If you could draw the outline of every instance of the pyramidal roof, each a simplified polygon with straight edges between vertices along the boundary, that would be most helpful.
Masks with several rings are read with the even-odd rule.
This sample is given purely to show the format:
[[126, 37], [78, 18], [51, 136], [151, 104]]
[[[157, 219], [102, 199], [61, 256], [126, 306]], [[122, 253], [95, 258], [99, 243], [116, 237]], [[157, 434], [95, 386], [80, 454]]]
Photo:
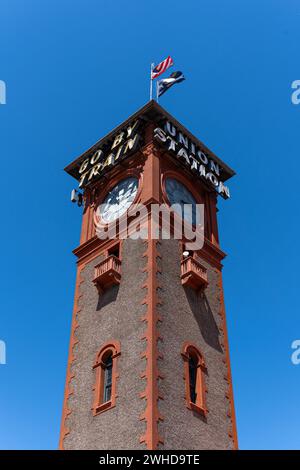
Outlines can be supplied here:
[[125, 128], [134, 120], [138, 118], [143, 120], [146, 122], [156, 122], [159, 124], [164, 119], [170, 122], [181, 132], [198, 146], [201, 151], [205, 152], [208, 157], [216, 161], [222, 168], [222, 178], [224, 182], [235, 174], [234, 170], [232, 169], [219, 158], [212, 151], [170, 114], [161, 106], [156, 101], [151, 100], [106, 135], [99, 140], [71, 163], [65, 167], [65, 171], [78, 180], [78, 170], [83, 161], [91, 156], [96, 150], [110, 142], [114, 136]]

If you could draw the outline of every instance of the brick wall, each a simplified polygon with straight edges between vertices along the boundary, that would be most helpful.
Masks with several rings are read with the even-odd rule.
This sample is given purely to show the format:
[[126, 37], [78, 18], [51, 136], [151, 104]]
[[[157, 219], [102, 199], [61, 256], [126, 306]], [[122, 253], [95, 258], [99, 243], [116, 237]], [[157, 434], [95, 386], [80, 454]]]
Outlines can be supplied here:
[[[122, 261], [122, 278], [120, 286], [111, 288], [100, 297], [92, 281], [95, 265], [99, 262], [100, 258], [93, 260], [82, 271], [82, 282], [80, 286], [80, 295], [79, 306], [81, 310], [78, 316], [79, 327], [76, 331], [79, 342], [75, 349], [75, 360], [72, 367], [75, 377], [72, 381], [74, 392], [69, 399], [68, 405], [72, 412], [67, 420], [66, 426], [71, 430], [64, 440], [64, 449], [136, 449], [145, 447], [138, 440], [145, 430], [145, 423], [138, 420], [145, 406], [138, 394], [145, 388], [140, 376], [144, 368], [143, 361], [140, 357], [144, 347], [141, 337], [144, 330], [144, 326], [141, 320], [144, 308], [141, 304], [144, 294], [142, 287], [144, 280], [144, 275], [141, 270], [146, 262], [141, 256], [145, 250], [142, 241], [125, 240], [123, 244]], [[92, 387], [95, 381], [95, 373], [92, 368], [96, 354], [102, 345], [112, 339], [119, 340], [121, 347], [121, 355], [118, 359], [118, 370], [116, 407], [94, 417], [91, 410], [93, 399]]]
[[[162, 256], [160, 282], [162, 289], [160, 294], [162, 301], [162, 305], [159, 309], [162, 320], [159, 330], [163, 340], [160, 345], [160, 350], [163, 356], [160, 366], [161, 371], [164, 377], [160, 385], [160, 391], [163, 395], [164, 399], [159, 402], [159, 409], [164, 418], [161, 428], [165, 449], [231, 449], [233, 445], [228, 433], [230, 426], [230, 421], [227, 415], [229, 403], [225, 395], [229, 385], [224, 378], [226, 374], [226, 367], [223, 361], [225, 357], [220, 344], [220, 336], [218, 328], [221, 324], [220, 311], [220, 294], [218, 282], [218, 271], [202, 260], [202, 264], [208, 269], [208, 277], [209, 285], [203, 298], [192, 289], [182, 287], [180, 279], [180, 252], [178, 240], [161, 240], [160, 251]], [[190, 410], [186, 407], [185, 396], [185, 384], [183, 378], [183, 360], [181, 354], [182, 346], [187, 341], [194, 343], [200, 350], [204, 356], [207, 368], [206, 383], [208, 391], [206, 397], [209, 412], [206, 419], [197, 413]]]

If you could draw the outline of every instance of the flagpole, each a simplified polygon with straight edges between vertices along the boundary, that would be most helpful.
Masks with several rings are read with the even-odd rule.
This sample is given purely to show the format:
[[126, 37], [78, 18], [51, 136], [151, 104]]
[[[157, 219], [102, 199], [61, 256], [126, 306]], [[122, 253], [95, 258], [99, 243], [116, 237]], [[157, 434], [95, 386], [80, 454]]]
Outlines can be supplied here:
[[156, 83], [156, 100], [158, 104], [158, 80]]
[[154, 67], [154, 63], [151, 63], [150, 78], [150, 102], [152, 99], [153, 91], [153, 87], [152, 72]]

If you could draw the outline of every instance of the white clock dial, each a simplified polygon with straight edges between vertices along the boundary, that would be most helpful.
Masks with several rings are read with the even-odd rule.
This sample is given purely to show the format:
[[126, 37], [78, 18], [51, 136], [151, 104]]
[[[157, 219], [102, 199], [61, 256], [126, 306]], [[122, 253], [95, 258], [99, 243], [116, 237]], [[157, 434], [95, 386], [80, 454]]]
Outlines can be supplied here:
[[138, 189], [138, 178], [134, 177], [129, 177], [119, 182], [107, 195], [102, 203], [99, 207], [99, 211], [101, 218], [102, 222], [108, 223], [120, 217], [130, 206], [133, 202], [136, 196]]
[[[196, 205], [197, 203], [193, 195], [186, 187], [186, 186], [176, 179], [174, 178], [166, 178], [165, 183], [165, 187], [168, 199], [171, 205], [175, 204], [180, 206], [179, 208], [175, 208], [176, 212], [187, 221], [194, 225], [196, 224]], [[191, 207], [187, 206], [185, 207], [186, 203], [192, 206]]]

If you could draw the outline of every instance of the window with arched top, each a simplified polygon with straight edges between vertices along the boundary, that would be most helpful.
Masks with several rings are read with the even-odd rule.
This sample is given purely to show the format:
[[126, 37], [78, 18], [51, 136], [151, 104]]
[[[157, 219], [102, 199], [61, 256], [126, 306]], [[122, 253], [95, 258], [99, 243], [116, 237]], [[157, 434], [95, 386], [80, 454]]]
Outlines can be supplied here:
[[190, 409], [205, 415], [208, 411], [206, 405], [206, 387], [205, 378], [207, 371], [204, 359], [202, 354], [196, 346], [190, 343], [185, 343], [182, 350], [182, 355], [184, 362], [185, 397], [187, 407]]
[[120, 345], [118, 341], [111, 341], [103, 346], [97, 354], [95, 362], [93, 366], [95, 373], [94, 399], [92, 411], [94, 415], [98, 414], [115, 406], [116, 398], [116, 381], [118, 377], [117, 368], [117, 359], [120, 354]]
[[103, 402], [105, 403], [111, 400], [112, 384], [112, 370], [113, 368], [112, 351], [109, 351], [107, 355], [103, 360], [104, 377], [103, 384]]

